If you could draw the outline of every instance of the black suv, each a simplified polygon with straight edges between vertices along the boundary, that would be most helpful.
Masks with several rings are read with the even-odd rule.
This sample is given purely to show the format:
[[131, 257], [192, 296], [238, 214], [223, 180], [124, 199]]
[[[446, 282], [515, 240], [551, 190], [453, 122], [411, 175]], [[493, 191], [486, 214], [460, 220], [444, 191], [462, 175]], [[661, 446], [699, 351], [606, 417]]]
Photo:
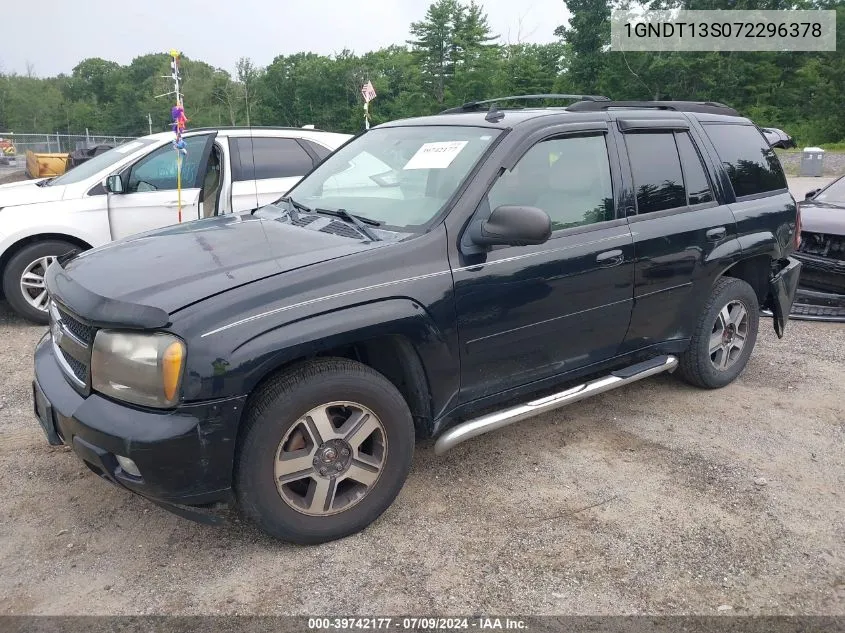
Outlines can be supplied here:
[[302, 544], [335, 539], [363, 529], [391, 504], [409, 473], [415, 438], [435, 438], [438, 454], [473, 436], [660, 372], [673, 371], [698, 388], [719, 388], [733, 381], [745, 366], [756, 341], [761, 307], [772, 310], [777, 334], [783, 335], [801, 268], [791, 256], [799, 229], [798, 212], [779, 162], [758, 127], [721, 103], [615, 102], [603, 97], [559, 96], [575, 101], [566, 108], [501, 108], [510, 98], [468, 104], [441, 114], [379, 125], [342, 146], [277, 202], [249, 213], [192, 222], [133, 237], [52, 264], [47, 274], [52, 326], [35, 350], [34, 408], [51, 444], [66, 443], [100, 476], [185, 516], [216, 522], [221, 502], [234, 501], [243, 513], [271, 535]]

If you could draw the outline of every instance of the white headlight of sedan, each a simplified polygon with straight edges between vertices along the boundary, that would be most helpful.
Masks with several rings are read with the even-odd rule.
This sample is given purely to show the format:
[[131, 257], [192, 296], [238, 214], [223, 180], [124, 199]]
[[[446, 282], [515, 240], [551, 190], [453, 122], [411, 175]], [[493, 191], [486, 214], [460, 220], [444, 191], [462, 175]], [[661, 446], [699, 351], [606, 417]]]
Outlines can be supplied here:
[[159, 408], [173, 407], [178, 401], [179, 391], [185, 360], [185, 343], [180, 339], [167, 333], [141, 333], [112, 330], [99, 330], [96, 335], [92, 352], [91, 371], [92, 388], [102, 394], [134, 404]]

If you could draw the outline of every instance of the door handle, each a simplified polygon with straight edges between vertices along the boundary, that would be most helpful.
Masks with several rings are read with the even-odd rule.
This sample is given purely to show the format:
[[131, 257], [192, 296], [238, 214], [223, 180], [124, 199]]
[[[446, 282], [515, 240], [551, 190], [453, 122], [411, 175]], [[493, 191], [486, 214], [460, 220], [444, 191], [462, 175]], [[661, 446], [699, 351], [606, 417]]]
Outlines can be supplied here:
[[725, 238], [726, 234], [726, 227], [717, 227], [707, 230], [706, 235], [707, 239], [711, 241], [719, 241]]
[[609, 267], [621, 264], [624, 260], [624, 255], [621, 249], [614, 250], [603, 252], [597, 255], [596, 260], [599, 263], [604, 267]]

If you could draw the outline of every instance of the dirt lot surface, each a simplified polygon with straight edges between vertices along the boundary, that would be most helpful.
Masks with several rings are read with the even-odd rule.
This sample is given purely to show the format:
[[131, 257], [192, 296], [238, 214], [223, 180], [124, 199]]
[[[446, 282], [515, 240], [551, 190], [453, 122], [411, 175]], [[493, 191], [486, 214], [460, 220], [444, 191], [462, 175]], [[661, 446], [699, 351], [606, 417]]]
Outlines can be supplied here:
[[693, 389], [668, 376], [654, 378], [463, 444], [441, 459], [426, 444], [418, 448], [411, 477], [393, 507], [365, 532], [333, 544], [306, 548], [277, 543], [240, 521], [213, 528], [183, 520], [94, 477], [68, 449], [49, 447], [30, 410], [31, 350], [45, 328], [25, 324], [0, 303], [2, 393], [0, 403], [0, 614], [276, 613], [281, 614], [549, 614], [662, 613], [845, 614], [845, 326], [794, 321], [782, 342], [763, 319], [758, 347], [744, 375], [734, 384], [716, 393]]
[[[829, 177], [839, 176], [845, 174], [845, 152], [837, 151], [826, 151], [824, 157], [824, 176]], [[776, 150], [785, 171], [789, 176], [797, 176], [800, 172], [802, 153], [801, 148], [790, 150]]]

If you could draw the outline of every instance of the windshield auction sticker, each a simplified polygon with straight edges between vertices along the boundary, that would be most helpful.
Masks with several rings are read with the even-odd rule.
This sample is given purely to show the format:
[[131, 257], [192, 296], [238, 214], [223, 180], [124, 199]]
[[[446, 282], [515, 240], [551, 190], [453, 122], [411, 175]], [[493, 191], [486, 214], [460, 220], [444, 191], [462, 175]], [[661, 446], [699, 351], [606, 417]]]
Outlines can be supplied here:
[[644, 51], [836, 51], [836, 10], [715, 10], [711, 11], [689, 10], [613, 10], [611, 16], [611, 51], [639, 52]]
[[453, 161], [462, 150], [467, 145], [467, 141], [450, 141], [446, 142], [435, 142], [423, 144], [403, 168], [404, 170], [425, 169], [443, 169], [448, 168]]

